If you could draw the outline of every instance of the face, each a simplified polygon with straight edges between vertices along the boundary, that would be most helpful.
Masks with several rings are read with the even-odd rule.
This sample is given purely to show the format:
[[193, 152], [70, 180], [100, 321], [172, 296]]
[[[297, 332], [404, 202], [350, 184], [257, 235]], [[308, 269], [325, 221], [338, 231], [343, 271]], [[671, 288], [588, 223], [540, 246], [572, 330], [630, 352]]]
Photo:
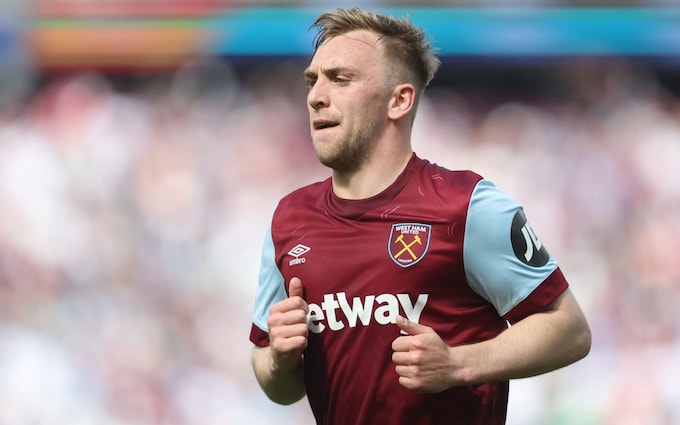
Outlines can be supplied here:
[[307, 99], [312, 139], [316, 153], [321, 163], [339, 172], [352, 172], [360, 168], [370, 158], [371, 148], [387, 124], [387, 108], [390, 91], [387, 87], [387, 68], [382, 46], [377, 34], [362, 30], [348, 33], [331, 39], [318, 48], [305, 74], [309, 90]]

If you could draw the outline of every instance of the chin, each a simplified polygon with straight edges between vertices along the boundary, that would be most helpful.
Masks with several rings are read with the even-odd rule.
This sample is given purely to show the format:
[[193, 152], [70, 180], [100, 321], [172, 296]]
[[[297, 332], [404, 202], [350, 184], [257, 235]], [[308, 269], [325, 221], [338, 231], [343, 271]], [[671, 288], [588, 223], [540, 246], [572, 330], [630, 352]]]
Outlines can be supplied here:
[[336, 151], [335, 145], [332, 140], [325, 138], [313, 137], [313, 146], [316, 153], [318, 157], [322, 157], [329, 158], [335, 156], [334, 151]]

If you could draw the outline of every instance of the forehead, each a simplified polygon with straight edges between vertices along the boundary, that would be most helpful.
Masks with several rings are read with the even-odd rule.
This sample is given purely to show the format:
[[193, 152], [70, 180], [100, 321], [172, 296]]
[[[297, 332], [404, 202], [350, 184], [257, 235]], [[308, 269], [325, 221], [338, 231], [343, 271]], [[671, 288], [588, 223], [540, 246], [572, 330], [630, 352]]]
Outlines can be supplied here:
[[365, 30], [357, 30], [336, 36], [328, 40], [317, 49], [311, 62], [310, 67], [317, 65], [349, 65], [366, 65], [372, 63], [377, 63], [382, 57], [383, 48], [379, 35], [373, 32]]

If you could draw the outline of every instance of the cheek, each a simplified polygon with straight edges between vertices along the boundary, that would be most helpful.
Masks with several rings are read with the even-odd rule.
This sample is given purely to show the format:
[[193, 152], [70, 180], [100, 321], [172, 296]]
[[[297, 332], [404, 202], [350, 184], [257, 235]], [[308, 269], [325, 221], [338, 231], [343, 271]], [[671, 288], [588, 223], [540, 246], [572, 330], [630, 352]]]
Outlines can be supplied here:
[[373, 127], [384, 120], [386, 116], [386, 109], [381, 98], [377, 97], [365, 99], [360, 103], [360, 107], [357, 108], [355, 116], [357, 120], [363, 123], [363, 126], [369, 126]]
[[365, 111], [371, 114], [376, 115], [386, 115], [387, 108], [387, 104], [389, 100], [387, 94], [383, 91], [376, 89], [374, 89], [365, 94], [367, 95], [363, 98], [361, 103]]

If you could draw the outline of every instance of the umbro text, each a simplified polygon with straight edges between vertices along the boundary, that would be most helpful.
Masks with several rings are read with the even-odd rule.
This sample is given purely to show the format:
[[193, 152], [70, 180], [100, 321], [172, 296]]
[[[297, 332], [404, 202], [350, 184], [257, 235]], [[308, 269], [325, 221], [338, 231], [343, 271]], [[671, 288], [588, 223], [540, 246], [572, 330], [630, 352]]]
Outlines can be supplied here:
[[305, 263], [306, 259], [303, 257], [301, 258], [295, 258], [290, 260], [289, 262], [289, 266]]

